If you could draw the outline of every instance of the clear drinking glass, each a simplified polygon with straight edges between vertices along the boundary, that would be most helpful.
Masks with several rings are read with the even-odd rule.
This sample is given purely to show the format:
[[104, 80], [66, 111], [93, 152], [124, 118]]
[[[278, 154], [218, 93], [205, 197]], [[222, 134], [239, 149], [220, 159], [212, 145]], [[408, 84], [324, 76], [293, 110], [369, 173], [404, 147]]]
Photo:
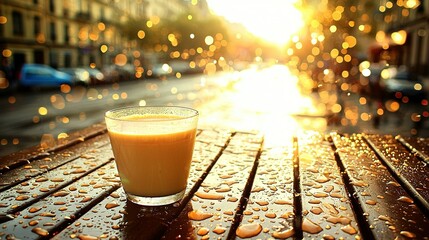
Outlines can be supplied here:
[[115, 160], [123, 188], [129, 200], [140, 205], [154, 206], [170, 204], [178, 201], [184, 196], [191, 163], [195, 140], [198, 118], [198, 111], [190, 108], [171, 106], [150, 107], [146, 106], [137, 106], [114, 109], [106, 112], [105, 119]]

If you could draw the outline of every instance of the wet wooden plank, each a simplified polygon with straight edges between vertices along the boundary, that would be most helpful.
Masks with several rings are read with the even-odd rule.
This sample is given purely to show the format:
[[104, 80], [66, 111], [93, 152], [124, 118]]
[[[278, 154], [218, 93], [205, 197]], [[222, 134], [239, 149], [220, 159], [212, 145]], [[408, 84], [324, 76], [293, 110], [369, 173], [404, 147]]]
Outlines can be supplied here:
[[338, 239], [342, 238], [346, 239], [350, 238], [357, 239], [361, 239], [361, 234], [352, 207], [349, 197], [343, 182], [340, 169], [336, 162], [335, 155], [330, 142], [320, 133], [310, 133], [299, 136], [298, 140], [299, 154], [299, 163], [301, 190], [302, 210], [302, 222], [301, 227], [304, 239]]
[[[255, 169], [254, 166], [261, 147], [262, 141], [261, 137], [246, 133], [235, 133], [225, 150], [202, 183], [200, 187], [195, 193], [191, 200], [189, 209], [184, 209], [177, 219], [190, 219], [186, 226], [191, 226], [188, 232], [182, 233], [188, 235], [180, 237], [186, 238], [194, 236], [201, 238], [234, 238], [236, 225], [233, 224], [238, 224], [251, 189], [252, 173]], [[163, 238], [168, 239], [174, 239], [178, 237], [177, 233], [179, 228], [183, 228], [182, 221], [174, 221], [165, 234]]]
[[30, 161], [23, 165], [9, 170], [3, 173], [2, 174], [0, 186], [0, 191], [10, 188], [30, 178], [35, 177], [69, 162], [81, 157], [85, 158], [91, 156], [91, 152], [95, 152], [98, 147], [109, 145], [109, 141], [108, 137], [105, 133], [104, 135], [100, 135], [90, 139], [84, 142], [74, 145], [69, 148], [61, 150], [55, 154], [51, 154], [47, 156], [30, 162]]
[[14, 214], [18, 212], [48, 195], [72, 183], [77, 179], [83, 177], [103, 165], [113, 161], [113, 155], [110, 149], [110, 145], [105, 145], [82, 156], [52, 170], [24, 181], [19, 184], [5, 190], [0, 193], [0, 210], [4, 213]]
[[348, 179], [349, 190], [356, 202], [355, 207], [356, 216], [360, 218], [361, 230], [365, 239], [406, 239], [410, 238], [421, 239], [429, 238], [429, 233], [426, 227], [429, 223], [429, 219], [425, 215], [413, 202], [412, 198], [404, 188], [399, 184], [373, 150], [366, 142], [360, 134], [356, 134], [349, 136], [341, 136], [334, 133], [332, 136], [338, 156], [344, 166], [344, 169]]
[[[60, 189], [43, 198], [17, 213], [14, 219], [1, 224], [0, 235], [14, 237], [17, 239], [36, 239], [39, 237], [51, 237], [56, 234], [57, 230], [66, 227], [69, 223], [78, 226], [82, 223], [74, 222], [82, 213], [91, 209], [92, 205], [102, 200], [111, 192], [119, 187], [119, 179], [113, 160], [106, 165], [99, 168], [95, 171]], [[45, 187], [40, 185], [34, 188], [36, 192]], [[87, 221], [88, 225], [94, 224]], [[100, 221], [105, 221], [101, 217]]]
[[46, 142], [41, 144], [6, 156], [0, 157], [0, 173], [6, 172], [10, 169], [25, 165], [33, 161], [49, 157], [54, 153], [71, 147], [94, 137], [102, 134], [106, 132], [106, 128], [105, 124], [96, 124], [82, 130], [70, 133], [68, 137], [56, 140], [52, 136], [52, 139]]
[[[294, 169], [293, 165], [294, 155], [294, 147], [292, 137], [289, 142], [285, 142], [284, 146], [265, 149], [262, 152], [258, 162], [258, 167], [252, 188], [246, 208], [243, 212], [243, 218], [241, 223], [237, 230], [238, 237], [243, 237], [247, 234], [259, 239], [280, 238], [285, 239], [294, 235], [294, 209], [293, 205], [294, 201]], [[245, 230], [246, 228], [251, 230]]]
[[[190, 211], [190, 199], [201, 184], [202, 181], [208, 173], [224, 150], [232, 134], [228, 131], [221, 132], [210, 130], [203, 130], [197, 136], [191, 168], [188, 184], [185, 196], [182, 202], [165, 206], [151, 207], [139, 206], [127, 200], [122, 188], [120, 188], [95, 206], [72, 224], [56, 235], [56, 239], [103, 237], [110, 239], [138, 238], [143, 239], [159, 239], [167, 229], [175, 229], [169, 225], [174, 220], [181, 224], [187, 219], [187, 215], [179, 216], [182, 211]], [[174, 234], [180, 234], [175, 231]]]
[[421, 138], [413, 137], [415, 138], [409, 137], [401, 137], [399, 136], [395, 138], [400, 142], [406, 147], [414, 154], [421, 159], [427, 163], [425, 164], [429, 164], [429, 138]]
[[404, 145], [398, 143], [394, 136], [386, 135], [382, 136], [372, 135], [366, 135], [365, 138], [376, 153], [390, 171], [394, 178], [402, 184], [411, 195], [416, 203], [420, 205], [429, 216], [429, 167], [426, 162], [419, 158], [408, 150]]

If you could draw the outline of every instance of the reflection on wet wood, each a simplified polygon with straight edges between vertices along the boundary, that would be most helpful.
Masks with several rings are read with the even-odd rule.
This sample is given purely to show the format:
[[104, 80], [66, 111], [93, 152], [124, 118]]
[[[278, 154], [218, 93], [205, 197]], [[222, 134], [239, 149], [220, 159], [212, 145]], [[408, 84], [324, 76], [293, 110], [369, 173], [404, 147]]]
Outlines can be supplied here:
[[357, 134], [343, 135], [337, 133], [325, 134], [310, 132], [300, 134], [278, 146], [264, 146], [264, 136], [256, 132], [239, 132], [220, 129], [200, 129], [198, 133], [187, 191], [182, 201], [167, 206], [155, 207], [139, 206], [128, 201], [121, 187], [105, 129], [103, 125], [97, 125], [71, 135], [69, 140], [65, 140], [47, 149], [29, 149], [2, 159], [0, 193], [0, 239], [30, 239], [43, 238], [66, 239], [210, 239], [243, 239], [248, 238], [273, 239], [423, 239], [428, 238], [429, 210], [427, 203], [429, 196], [427, 157], [429, 140], [386, 136]]

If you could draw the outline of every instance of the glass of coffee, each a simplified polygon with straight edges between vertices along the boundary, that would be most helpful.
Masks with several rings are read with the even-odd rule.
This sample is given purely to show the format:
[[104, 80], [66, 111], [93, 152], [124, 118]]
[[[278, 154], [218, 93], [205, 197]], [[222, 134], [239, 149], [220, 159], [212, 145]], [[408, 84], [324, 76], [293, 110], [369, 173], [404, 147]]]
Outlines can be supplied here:
[[116, 164], [123, 188], [129, 200], [137, 204], [150, 206], [165, 205], [176, 202], [183, 198], [187, 184], [195, 141], [198, 118], [198, 111], [190, 108], [173, 106], [137, 106], [113, 109], [105, 113], [105, 119]]

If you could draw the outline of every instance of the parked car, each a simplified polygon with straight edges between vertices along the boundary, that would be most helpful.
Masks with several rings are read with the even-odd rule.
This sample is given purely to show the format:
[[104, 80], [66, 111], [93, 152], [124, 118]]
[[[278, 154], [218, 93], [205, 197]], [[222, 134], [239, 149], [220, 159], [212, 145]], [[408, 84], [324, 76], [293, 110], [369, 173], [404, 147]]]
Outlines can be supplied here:
[[74, 84], [79, 85], [87, 86], [91, 84], [90, 74], [89, 73], [86, 69], [82, 68], [60, 68], [57, 70], [59, 70], [68, 74], [72, 76], [73, 78]]
[[[392, 97], [406, 96], [410, 98], [417, 99], [421, 99], [426, 97], [425, 86], [423, 86], [423, 82], [421, 78], [413, 73], [407, 70], [399, 70], [390, 77], [381, 81], [381, 85], [387, 97]], [[400, 95], [398, 96], [398, 92]]]
[[72, 76], [66, 73], [57, 70], [47, 65], [39, 64], [24, 64], [20, 72], [19, 81], [19, 86], [27, 88], [32, 87], [57, 87], [63, 85], [61, 84], [66, 84], [71, 86], [74, 85]]
[[99, 70], [97, 68], [85, 67], [84, 69], [88, 71], [89, 73], [90, 79], [90, 83], [93, 84], [99, 84], [104, 82], [105, 80], [105, 75]]

